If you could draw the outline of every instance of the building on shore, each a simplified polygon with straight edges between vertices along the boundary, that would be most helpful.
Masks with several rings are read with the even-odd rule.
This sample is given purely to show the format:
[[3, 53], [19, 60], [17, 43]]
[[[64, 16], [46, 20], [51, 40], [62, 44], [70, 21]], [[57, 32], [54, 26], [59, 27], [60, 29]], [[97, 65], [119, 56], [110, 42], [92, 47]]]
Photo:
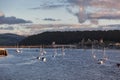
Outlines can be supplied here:
[[9, 55], [8, 54], [6, 49], [2, 48], [0, 48], [0, 57], [5, 56]]

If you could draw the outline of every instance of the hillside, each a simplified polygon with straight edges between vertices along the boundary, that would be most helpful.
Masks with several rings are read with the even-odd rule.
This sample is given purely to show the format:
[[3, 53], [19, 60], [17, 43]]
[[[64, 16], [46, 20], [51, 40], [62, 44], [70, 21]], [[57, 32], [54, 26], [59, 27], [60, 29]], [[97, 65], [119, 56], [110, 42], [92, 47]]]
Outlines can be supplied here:
[[20, 41], [25, 38], [25, 37], [14, 34], [10, 34], [9, 33], [5, 34], [0, 34], [0, 46], [4, 46], [15, 45]]
[[54, 41], [58, 44], [70, 44], [79, 43], [83, 38], [86, 42], [88, 39], [93, 40], [98, 40], [102, 39], [107, 42], [120, 42], [120, 38], [119, 33], [120, 35], [120, 30], [116, 30], [114, 31], [76, 31], [60, 32], [43, 32], [45, 33], [30, 36], [24, 39], [19, 43], [22, 45], [35, 45], [44, 44], [48, 45], [52, 43]]

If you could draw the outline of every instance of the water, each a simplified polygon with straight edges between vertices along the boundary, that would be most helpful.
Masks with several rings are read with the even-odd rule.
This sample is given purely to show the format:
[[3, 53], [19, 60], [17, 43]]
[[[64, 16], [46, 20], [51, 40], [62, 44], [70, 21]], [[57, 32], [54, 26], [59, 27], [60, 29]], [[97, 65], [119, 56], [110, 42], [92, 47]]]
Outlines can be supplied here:
[[[113, 61], [114, 59], [114, 62], [110, 62], [108, 61], [105, 63], [101, 65], [99, 64], [97, 64], [96, 60], [95, 60], [92, 58], [91, 49], [86, 50], [80, 49], [65, 49], [65, 56], [62, 56], [62, 54], [61, 49], [57, 49], [57, 56], [53, 57], [51, 56], [54, 55], [54, 49], [46, 49], [44, 50], [48, 53], [44, 56], [46, 57], [46, 62], [36, 59], [36, 57], [38, 57], [40, 51], [39, 48], [24, 48], [22, 49], [22, 53], [16, 53], [16, 49], [14, 48], [7, 48], [9, 55], [6, 57], [1, 57], [0, 60], [0, 80], [120, 80], [120, 68], [116, 67], [115, 62], [120, 62], [120, 50], [106, 50], [106, 55], [108, 56], [109, 60]], [[101, 50], [96, 50], [96, 56], [100, 57]]]

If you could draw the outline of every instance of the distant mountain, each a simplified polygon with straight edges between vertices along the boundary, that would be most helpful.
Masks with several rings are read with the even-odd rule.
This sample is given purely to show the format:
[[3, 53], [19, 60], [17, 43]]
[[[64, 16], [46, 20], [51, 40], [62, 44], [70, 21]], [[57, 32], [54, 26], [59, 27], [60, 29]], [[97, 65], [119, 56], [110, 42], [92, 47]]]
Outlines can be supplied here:
[[20, 41], [26, 37], [14, 34], [7, 33], [5, 34], [0, 34], [0, 46], [6, 46], [11, 45], [15, 45]]
[[80, 41], [84, 39], [85, 41], [90, 40], [98, 40], [103, 39], [104, 41], [111, 42], [111, 41], [114, 42], [120, 42], [120, 35], [119, 37], [120, 33], [120, 30], [115, 30], [113, 31], [75, 31], [59, 32], [46, 32], [39, 34], [30, 36], [24, 39], [19, 43], [22, 45], [35, 45], [44, 44], [48, 44], [46, 45], [52, 44], [53, 40], [54, 41], [57, 43], [55, 44], [72, 44], [82, 42]]

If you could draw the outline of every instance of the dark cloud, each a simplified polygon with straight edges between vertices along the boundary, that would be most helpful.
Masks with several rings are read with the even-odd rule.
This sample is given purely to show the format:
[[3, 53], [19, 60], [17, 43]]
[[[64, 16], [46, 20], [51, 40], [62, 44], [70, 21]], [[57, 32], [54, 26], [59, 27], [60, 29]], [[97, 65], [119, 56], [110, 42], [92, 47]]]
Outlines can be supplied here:
[[91, 3], [89, 2], [93, 0], [67, 0], [67, 2], [72, 4], [75, 5], [79, 5], [82, 6], [80, 5], [88, 6], [88, 4]]
[[30, 21], [26, 21], [26, 20], [14, 17], [10, 17], [0, 16], [0, 24], [14, 24], [27, 23], [33, 23]]
[[115, 14], [105, 13], [107, 14], [101, 13], [96, 13], [92, 14], [88, 14], [88, 19], [112, 19], [117, 20], [118, 19], [119, 21], [120, 18], [120, 14], [114, 13]]
[[95, 19], [93, 18], [98, 19], [118, 19], [119, 21], [120, 17], [120, 14], [119, 16], [115, 16], [109, 15], [108, 16], [104, 16], [94, 17], [90, 17], [90, 19]]
[[48, 21], [60, 21], [60, 19], [56, 19], [50, 18], [45, 18], [41, 20]]
[[0, 30], [13, 30], [15, 29], [11, 26], [7, 26], [9, 27], [0, 27]]
[[48, 5], [41, 5], [37, 7], [31, 8], [29, 8], [33, 10], [44, 9], [51, 9], [63, 7], [65, 6], [62, 4], [51, 4], [53, 5], [50, 4]]

